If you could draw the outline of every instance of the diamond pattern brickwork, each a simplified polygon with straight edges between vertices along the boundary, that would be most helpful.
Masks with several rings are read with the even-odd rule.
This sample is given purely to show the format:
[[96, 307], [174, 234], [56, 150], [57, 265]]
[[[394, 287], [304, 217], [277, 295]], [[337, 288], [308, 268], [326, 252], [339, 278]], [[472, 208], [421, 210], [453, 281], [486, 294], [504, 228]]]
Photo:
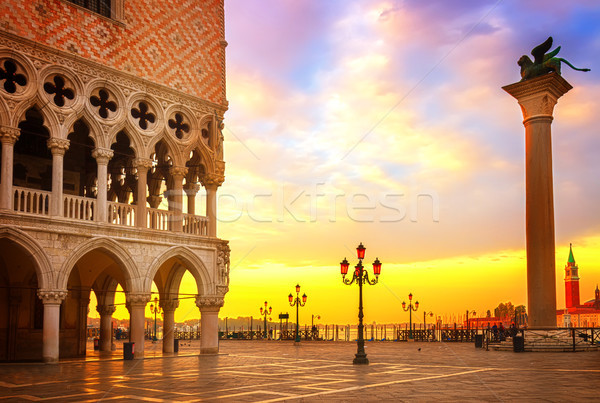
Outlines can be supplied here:
[[105, 18], [61, 0], [14, 0], [0, 2], [0, 29], [84, 57], [197, 97], [222, 105], [226, 105], [225, 82], [224, 12], [223, 0], [194, 0], [146, 1], [124, 0], [125, 20], [121, 23]]

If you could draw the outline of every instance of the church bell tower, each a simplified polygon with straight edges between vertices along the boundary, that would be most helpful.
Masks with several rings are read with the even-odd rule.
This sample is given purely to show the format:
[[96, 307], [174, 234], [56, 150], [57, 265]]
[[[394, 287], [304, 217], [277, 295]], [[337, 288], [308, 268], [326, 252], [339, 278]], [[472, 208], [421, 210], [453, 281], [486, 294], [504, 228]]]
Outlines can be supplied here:
[[566, 308], [575, 308], [580, 305], [579, 284], [578, 267], [575, 261], [572, 250], [572, 244], [570, 244], [570, 250], [568, 259], [567, 264], [565, 267], [565, 290]]

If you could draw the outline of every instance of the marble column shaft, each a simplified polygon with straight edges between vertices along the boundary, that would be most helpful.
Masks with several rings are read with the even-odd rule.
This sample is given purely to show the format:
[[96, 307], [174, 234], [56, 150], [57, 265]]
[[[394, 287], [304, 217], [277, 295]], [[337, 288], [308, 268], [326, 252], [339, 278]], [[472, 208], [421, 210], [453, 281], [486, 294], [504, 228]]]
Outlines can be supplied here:
[[38, 297], [43, 300], [44, 308], [44, 316], [42, 337], [43, 345], [42, 351], [43, 361], [50, 364], [57, 363], [59, 359], [60, 329], [60, 308], [62, 301], [66, 298], [68, 294], [66, 290], [38, 290]]
[[0, 141], [2, 144], [2, 162], [1, 171], [0, 194], [0, 209], [13, 209], [13, 192], [12, 194], [13, 180], [14, 150], [14, 146], [20, 134], [20, 129], [6, 126], [0, 126]]

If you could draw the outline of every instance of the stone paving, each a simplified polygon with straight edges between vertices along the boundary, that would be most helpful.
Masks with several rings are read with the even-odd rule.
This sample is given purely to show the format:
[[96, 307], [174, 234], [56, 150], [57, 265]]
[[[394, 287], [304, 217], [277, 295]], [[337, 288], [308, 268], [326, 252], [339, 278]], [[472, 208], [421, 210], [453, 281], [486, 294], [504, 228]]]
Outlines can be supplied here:
[[61, 402], [114, 401], [189, 402], [217, 400], [251, 402], [308, 401], [506, 401], [524, 400], [547, 401], [576, 401], [600, 399], [600, 352], [560, 353], [522, 353], [487, 351], [474, 348], [473, 343], [427, 343], [367, 342], [366, 349], [371, 365], [359, 366], [351, 364], [357, 346], [350, 342], [302, 342], [298, 345], [285, 341], [221, 341], [220, 355], [208, 356], [189, 355], [199, 350], [196, 342], [183, 346], [179, 355], [163, 355], [159, 353], [160, 343], [146, 345], [147, 352], [155, 358], [123, 362], [117, 353], [99, 360], [97, 352], [86, 360], [64, 361], [57, 365], [31, 364], [0, 364], [0, 401], [56, 401]]

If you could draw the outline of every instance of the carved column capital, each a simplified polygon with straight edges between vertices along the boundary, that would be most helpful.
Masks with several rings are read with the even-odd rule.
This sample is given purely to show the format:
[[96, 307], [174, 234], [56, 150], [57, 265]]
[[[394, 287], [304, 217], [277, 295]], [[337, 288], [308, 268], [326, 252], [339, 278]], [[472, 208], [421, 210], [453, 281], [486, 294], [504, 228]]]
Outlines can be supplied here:
[[169, 169], [169, 173], [176, 179], [181, 180], [184, 178], [188, 171], [188, 167], [182, 167], [174, 166]]
[[126, 303], [128, 307], [131, 306], [138, 306], [140, 305], [145, 306], [151, 299], [151, 294], [147, 293], [127, 293], [126, 296]]
[[132, 161], [133, 167], [134, 167], [138, 169], [138, 170], [145, 169], [146, 171], [152, 168], [152, 161], [151, 159], [141, 158], [136, 158]]
[[183, 188], [187, 195], [190, 196], [195, 196], [198, 192], [200, 189], [200, 185], [196, 183], [186, 183]]
[[101, 148], [95, 148], [92, 153], [92, 157], [96, 159], [97, 163], [100, 164], [107, 165], [109, 160], [113, 157], [114, 153], [113, 150], [109, 149]]
[[20, 130], [21, 129], [8, 126], [0, 126], [0, 142], [3, 144], [9, 144], [14, 145], [15, 143], [18, 139], [20, 135]]
[[201, 311], [219, 311], [224, 304], [224, 300], [223, 296], [215, 295], [211, 296], [197, 296], [195, 301], [197, 306], [199, 307]]
[[102, 316], [112, 316], [116, 310], [116, 307], [113, 305], [97, 305], [96, 308], [97, 312]]
[[179, 300], [159, 300], [159, 305], [165, 312], [170, 311], [175, 311], [175, 310], [179, 305]]
[[37, 291], [37, 296], [41, 299], [44, 304], [61, 304], [63, 300], [67, 297], [69, 291], [65, 290], [41, 289]]
[[573, 88], [563, 77], [556, 73], [551, 73], [531, 79], [505, 86], [503, 89], [515, 98], [516, 98], [521, 108], [525, 122], [530, 119], [535, 118], [543, 118], [552, 119], [553, 109], [559, 98]]
[[203, 186], [207, 188], [210, 187], [217, 187], [221, 186], [225, 179], [223, 175], [207, 173], [200, 178], [200, 180]]
[[47, 141], [47, 145], [53, 155], [64, 155], [67, 150], [68, 150], [70, 145], [70, 141], [68, 139], [54, 138], [49, 138]]

